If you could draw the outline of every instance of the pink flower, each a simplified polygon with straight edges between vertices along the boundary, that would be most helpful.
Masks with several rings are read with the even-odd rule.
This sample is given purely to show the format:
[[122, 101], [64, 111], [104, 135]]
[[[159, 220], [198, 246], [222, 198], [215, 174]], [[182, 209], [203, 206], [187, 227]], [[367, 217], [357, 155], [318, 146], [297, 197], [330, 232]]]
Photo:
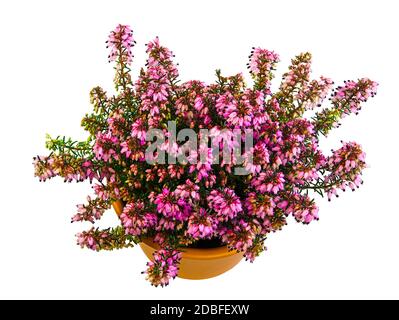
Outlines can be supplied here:
[[188, 221], [187, 235], [188, 235], [197, 240], [202, 239], [212, 238], [217, 227], [218, 220], [213, 217], [208, 215], [205, 209], [200, 208], [199, 212], [191, 216]]
[[330, 174], [325, 177], [325, 185], [327, 185], [326, 191], [329, 201], [334, 194], [338, 197], [336, 188], [339, 188], [345, 191], [346, 187], [348, 187], [353, 191], [362, 184], [361, 173], [366, 166], [365, 159], [365, 154], [362, 150], [360, 145], [354, 142], [343, 143], [341, 148], [333, 152], [332, 156], [327, 158], [327, 167], [330, 172]]
[[136, 90], [140, 97], [140, 104], [139, 109], [145, 114], [148, 119], [148, 127], [155, 127], [159, 124], [161, 112], [167, 109], [166, 105], [169, 98], [170, 98], [173, 85], [173, 81], [177, 78], [178, 74], [177, 69], [172, 60], [173, 54], [170, 50], [160, 45], [158, 37], [147, 45], [147, 52], [149, 56], [147, 60], [147, 70], [142, 72], [136, 84]]
[[125, 118], [124, 118], [121, 110], [116, 110], [107, 120], [109, 132], [111, 132], [115, 137], [119, 137], [124, 135], [124, 133], [126, 130], [126, 122]]
[[306, 84], [309, 80], [310, 73], [311, 69], [311, 53], [301, 53], [292, 60], [292, 63], [289, 68], [289, 71], [284, 74], [282, 83], [280, 87], [280, 91], [286, 94], [288, 94], [287, 97], [291, 97], [296, 87], [301, 87]]
[[108, 201], [109, 200], [111, 196], [109, 190], [107, 190], [106, 186], [99, 184], [95, 184], [93, 187], [94, 191], [98, 198], [104, 201]]
[[251, 264], [260, 253], [266, 250], [263, 240], [261, 240], [256, 237], [255, 238], [251, 246], [247, 247], [247, 248], [244, 254], [245, 258], [251, 262]]
[[174, 220], [183, 221], [187, 220], [192, 210], [190, 205], [182, 198], [176, 197], [174, 193], [170, 192], [168, 188], [164, 188], [161, 194], [156, 195], [153, 201], [157, 206], [157, 211], [161, 214], [170, 219]]
[[130, 27], [126, 25], [119, 24], [115, 29], [115, 30], [111, 32], [107, 41], [107, 48], [110, 48], [109, 62], [114, 61], [119, 58], [126, 63], [131, 64], [133, 56], [131, 50], [135, 42], [133, 38], [133, 33]]
[[279, 204], [280, 207], [285, 207], [281, 204], [286, 204], [288, 205], [284, 208], [286, 214], [292, 214], [298, 222], [301, 222], [305, 224], [308, 224], [314, 220], [319, 220], [318, 213], [318, 208], [315, 204], [313, 200], [306, 196], [298, 194], [291, 194], [287, 202], [284, 201]]
[[311, 110], [316, 106], [320, 106], [323, 101], [326, 97], [328, 93], [331, 89], [334, 82], [330, 79], [322, 76], [319, 80], [315, 80], [311, 81], [308, 85], [297, 93], [296, 98], [302, 102], [302, 107], [306, 110]]
[[253, 215], [259, 218], [263, 219], [268, 216], [271, 217], [274, 215], [275, 202], [274, 202], [273, 198], [265, 195], [260, 196], [253, 192], [252, 192], [248, 194], [248, 195], [245, 202], [245, 206], [248, 211], [248, 215]]
[[235, 135], [233, 130], [225, 129], [221, 130], [217, 127], [212, 127], [209, 131], [209, 136], [211, 139], [212, 146], [219, 149], [222, 153], [226, 150], [230, 155], [233, 152], [234, 148], [238, 147], [240, 145], [240, 141], [236, 141], [238, 140]]
[[54, 163], [54, 158], [50, 157], [40, 156], [36, 156], [38, 157], [34, 157], [34, 161], [33, 163], [35, 170], [35, 176], [37, 176], [38, 177], [40, 181], [46, 181], [46, 180], [56, 176], [57, 174], [53, 165]]
[[266, 89], [266, 93], [270, 93], [270, 82], [272, 78], [272, 72], [275, 68], [275, 65], [280, 61], [279, 56], [275, 52], [264, 49], [258, 48], [253, 48], [250, 56], [250, 60], [248, 66], [250, 72], [256, 80], [256, 85], [262, 89]]
[[146, 211], [145, 206], [143, 201], [137, 201], [130, 203], [126, 204], [120, 217], [122, 223], [127, 233], [135, 236], [139, 236], [145, 234], [149, 230], [157, 225], [158, 218], [156, 214]]
[[190, 173], [197, 172], [196, 179], [197, 183], [203, 180], [207, 180], [210, 175], [209, 173], [212, 171], [212, 164], [213, 160], [212, 149], [202, 144], [201, 143], [198, 154], [195, 150], [191, 150], [190, 156], [188, 157], [189, 163], [195, 163], [191, 165], [189, 171]]
[[200, 200], [200, 196], [198, 192], [199, 190], [199, 186], [193, 183], [191, 180], [187, 179], [185, 183], [185, 184], [177, 186], [176, 190], [174, 192], [177, 197], [186, 198], [190, 198], [193, 200], [198, 201]]
[[348, 113], [352, 112], [357, 113], [361, 108], [361, 103], [367, 101], [369, 97], [373, 97], [376, 93], [378, 85], [377, 83], [367, 78], [362, 78], [356, 82], [354, 81], [345, 81], [344, 86], [339, 86], [332, 96], [331, 100], [333, 104], [343, 109], [344, 113], [348, 114]]
[[111, 132], [108, 132], [104, 134], [99, 132], [96, 136], [96, 140], [93, 149], [97, 159], [101, 160], [99, 159], [106, 161], [104, 162], [109, 162], [113, 159], [117, 160], [119, 159], [119, 155], [117, 151], [119, 147], [118, 144], [118, 138], [114, 136], [113, 136]]
[[313, 118], [314, 125], [316, 131], [326, 135], [331, 129], [340, 125], [340, 119], [352, 113], [358, 114], [361, 109], [363, 103], [367, 101], [371, 97], [375, 96], [378, 85], [379, 84], [367, 78], [363, 78], [356, 81], [345, 81], [343, 86], [339, 86], [332, 95], [330, 99], [333, 105], [333, 108], [325, 108], [316, 114]]
[[256, 146], [251, 149], [250, 151], [245, 153], [243, 157], [244, 157], [244, 165], [247, 170], [253, 174], [261, 173], [262, 167], [266, 167], [269, 164], [270, 160], [270, 154], [265, 143], [263, 141], [259, 141]]
[[90, 233], [82, 232], [83, 233], [79, 233], [76, 235], [77, 239], [77, 243], [81, 248], [86, 247], [92, 250], [96, 251], [98, 250], [98, 246], [96, 241], [92, 235]]
[[139, 118], [132, 124], [132, 127], [131, 136], [136, 138], [139, 139], [142, 145], [145, 143], [146, 139], [146, 132], [143, 119]]
[[275, 173], [271, 171], [266, 171], [268, 172], [262, 172], [257, 176], [252, 179], [251, 183], [254, 188], [261, 193], [265, 193], [267, 192], [277, 194], [280, 190], [284, 190], [284, 184], [285, 180], [284, 178], [284, 174], [280, 172]]
[[219, 234], [221, 238], [224, 243], [228, 244], [229, 248], [239, 251], [246, 251], [253, 245], [253, 241], [256, 235], [253, 229], [248, 222], [244, 221], [243, 219], [233, 220], [233, 228], [228, 228], [224, 227], [219, 230]]
[[99, 220], [107, 209], [110, 207], [109, 203], [99, 198], [93, 199], [89, 196], [87, 197], [88, 205], [82, 204], [77, 205], [78, 210], [77, 214], [74, 215], [71, 222], [84, 221], [88, 221], [94, 223], [95, 220]]
[[253, 115], [252, 112], [253, 107], [251, 105], [248, 100], [236, 100], [230, 93], [226, 93], [218, 98], [216, 104], [216, 108], [220, 116], [222, 116], [225, 120], [228, 127], [233, 128], [249, 127], [251, 124], [251, 120]]
[[238, 213], [242, 212], [242, 207], [240, 199], [237, 196], [232, 189], [226, 188], [220, 191], [218, 190], [213, 190], [207, 198], [208, 203], [209, 207], [215, 211], [219, 220], [222, 221], [226, 221], [232, 219], [236, 217]]
[[174, 279], [178, 273], [178, 265], [182, 257], [181, 253], [175, 250], [165, 249], [161, 249], [153, 253], [153, 259], [147, 263], [147, 270], [143, 273], [147, 274], [146, 279], [150, 281], [152, 285], [157, 286], [159, 285], [163, 287], [169, 284], [170, 279]]

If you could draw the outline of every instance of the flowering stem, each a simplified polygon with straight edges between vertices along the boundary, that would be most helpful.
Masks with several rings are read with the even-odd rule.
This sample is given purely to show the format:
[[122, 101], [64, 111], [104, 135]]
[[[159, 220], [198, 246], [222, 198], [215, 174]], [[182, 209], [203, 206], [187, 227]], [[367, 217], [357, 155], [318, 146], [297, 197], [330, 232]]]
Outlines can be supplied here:
[[328, 184], [317, 185], [309, 186], [304, 186], [306, 187], [300, 186], [299, 188], [304, 190], [307, 189], [312, 189], [316, 190], [319, 189], [323, 189], [330, 188], [336, 185], [336, 183], [332, 183]]

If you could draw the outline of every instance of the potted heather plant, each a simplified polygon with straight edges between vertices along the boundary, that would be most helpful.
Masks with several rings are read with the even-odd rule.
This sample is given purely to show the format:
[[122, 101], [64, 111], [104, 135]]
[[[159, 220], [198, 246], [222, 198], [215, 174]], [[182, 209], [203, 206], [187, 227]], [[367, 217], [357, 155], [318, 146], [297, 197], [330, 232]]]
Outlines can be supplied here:
[[267, 234], [282, 229], [291, 215], [296, 221], [306, 224], [318, 219], [318, 209], [313, 196], [338, 196], [338, 190], [355, 189], [362, 183], [361, 174], [365, 166], [365, 154], [357, 142], [347, 142], [329, 155], [324, 155], [318, 146], [319, 137], [328, 135], [331, 129], [338, 126], [342, 117], [357, 112], [368, 98], [375, 95], [377, 84], [366, 78], [346, 82], [333, 90], [330, 98], [331, 106], [320, 109], [322, 103], [334, 85], [326, 76], [314, 81], [310, 79], [311, 54], [303, 53], [294, 58], [277, 92], [272, 93], [270, 86], [274, 70], [279, 58], [275, 52], [253, 47], [249, 60], [248, 68], [253, 80], [253, 87], [246, 87], [242, 74], [226, 77], [216, 70], [216, 83], [208, 84], [195, 80], [181, 83], [171, 50], [160, 45], [158, 38], [147, 44], [148, 61], [135, 82], [129, 73], [133, 57], [131, 50], [135, 42], [129, 26], [119, 25], [110, 34], [107, 43], [110, 52], [109, 61], [115, 63], [115, 95], [109, 95], [99, 87], [95, 87], [90, 93], [93, 112], [84, 116], [82, 126], [89, 134], [86, 141], [78, 142], [66, 137], [47, 138], [46, 147], [52, 152], [47, 156], [34, 157], [35, 174], [42, 182], [58, 175], [67, 182], [88, 180], [93, 183], [94, 195], [87, 198], [87, 203], [78, 205], [71, 222], [86, 221], [92, 223], [100, 219], [105, 211], [113, 206], [120, 219], [120, 226], [103, 230], [94, 227], [77, 235], [77, 244], [96, 251], [126, 248], [138, 243], [150, 259], [145, 272], [147, 279], [155, 286], [168, 284], [170, 279], [178, 276], [191, 279], [200, 279], [215, 276], [229, 270], [244, 257], [251, 262], [265, 249], [264, 244]]

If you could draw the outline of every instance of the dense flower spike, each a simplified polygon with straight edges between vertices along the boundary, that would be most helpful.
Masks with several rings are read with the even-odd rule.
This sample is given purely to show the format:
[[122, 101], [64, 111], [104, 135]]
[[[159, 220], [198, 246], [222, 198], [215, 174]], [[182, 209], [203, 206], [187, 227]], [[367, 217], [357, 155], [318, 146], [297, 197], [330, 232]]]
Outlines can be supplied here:
[[35, 176], [37, 176], [38, 177], [40, 181], [47, 181], [45, 180], [50, 179], [53, 177], [57, 176], [57, 168], [55, 164], [55, 162], [56, 162], [54, 157], [38, 156], [33, 158], [34, 162], [33, 162], [35, 170]]
[[79, 233], [76, 235], [77, 239], [77, 244], [82, 247], [86, 247], [90, 249], [95, 251], [104, 250], [110, 250], [126, 248], [131, 247], [139, 241], [135, 238], [125, 234], [122, 227], [117, 227], [112, 229], [111, 228], [103, 230], [92, 228], [90, 230]]
[[363, 103], [367, 101], [369, 97], [375, 96], [378, 84], [375, 82], [367, 78], [363, 78], [356, 81], [345, 81], [344, 85], [337, 88], [332, 95], [330, 99], [334, 107], [324, 109], [320, 112], [317, 113], [313, 119], [316, 130], [325, 135], [334, 127], [339, 126], [339, 120], [345, 116], [351, 113], [357, 114], [360, 110]]
[[202, 239], [209, 239], [213, 237], [215, 233], [218, 224], [218, 220], [214, 217], [208, 215], [205, 209], [200, 208], [198, 213], [194, 214], [189, 218], [188, 222], [187, 235], [197, 240]]
[[128, 64], [131, 64], [133, 56], [131, 50], [134, 44], [133, 33], [130, 27], [126, 25], [119, 24], [115, 29], [115, 30], [111, 32], [107, 41], [107, 48], [110, 48], [109, 62], [115, 61], [115, 60], [119, 59]]
[[255, 216], [261, 219], [265, 219], [265, 217], [270, 217], [274, 216], [274, 209], [276, 205], [272, 197], [267, 195], [258, 196], [255, 192], [251, 192], [246, 199], [246, 200], [245, 204], [249, 215]]
[[195, 200], [199, 201], [200, 199], [199, 189], [200, 189], [198, 185], [194, 184], [191, 180], [187, 179], [184, 184], [177, 186], [176, 190], [175, 191], [175, 195], [181, 198], [190, 198], [194, 201]]
[[178, 265], [181, 259], [181, 253], [175, 250], [166, 249], [162, 249], [157, 251], [153, 254], [153, 260], [147, 263], [146, 278], [150, 281], [152, 285], [157, 286], [165, 286], [169, 284], [169, 280], [175, 278], [178, 273]]
[[295, 108], [294, 99], [295, 101], [295, 90], [303, 90], [308, 83], [310, 78], [311, 66], [311, 54], [307, 52], [300, 54], [293, 59], [289, 68], [288, 72], [284, 73], [282, 83], [280, 87], [280, 90], [277, 94], [278, 99], [280, 104], [282, 104], [290, 111]]
[[135, 43], [133, 37], [133, 33], [130, 27], [126, 25], [119, 24], [110, 34], [107, 41], [107, 48], [110, 48], [110, 53], [108, 57], [109, 62], [116, 61], [115, 70], [115, 74], [114, 83], [117, 90], [121, 88], [126, 91], [129, 96], [130, 92], [128, 90], [128, 85], [131, 85], [131, 78], [129, 73], [130, 69], [129, 66], [133, 60], [132, 48]]
[[264, 245], [264, 239], [258, 236], [253, 240], [253, 241], [252, 245], [246, 249], [245, 254], [244, 252], [244, 257], [251, 262], [253, 262], [257, 256], [259, 256], [260, 253], [266, 250], [265, 246]]
[[[376, 94], [377, 83], [366, 78], [355, 81], [345, 81], [343, 86], [336, 88], [331, 95], [331, 107], [314, 111], [314, 115], [309, 121], [305, 116], [307, 111], [320, 107], [333, 85], [332, 80], [326, 77], [311, 80], [311, 55], [303, 52], [294, 58], [276, 94], [271, 91], [271, 82], [279, 57], [275, 52], [253, 47], [248, 67], [254, 82], [252, 87], [247, 87], [242, 73], [226, 77], [217, 69], [215, 83], [209, 84], [196, 80], [180, 83], [173, 53], [161, 44], [157, 37], [146, 45], [148, 60], [135, 82], [131, 80], [130, 67], [134, 42], [131, 27], [119, 24], [110, 34], [107, 44], [110, 51], [109, 60], [115, 63], [115, 94], [108, 94], [98, 86], [89, 93], [94, 112], [85, 115], [81, 124], [90, 135], [86, 141], [77, 142], [65, 137], [47, 138], [46, 147], [52, 152], [47, 156], [36, 156], [33, 161], [35, 174], [42, 182], [58, 175], [68, 182], [93, 181], [94, 196], [78, 206], [71, 222], [84, 221], [95, 223], [116, 200], [123, 201], [124, 207], [120, 215], [120, 226], [103, 230], [94, 227], [77, 235], [77, 245], [97, 251], [130, 247], [145, 238], [152, 238], [160, 247], [147, 266], [146, 277], [154, 286], [166, 286], [178, 273], [178, 266], [187, 245], [218, 242], [226, 244], [229, 249], [239, 251], [251, 262], [265, 249], [264, 241], [269, 234], [279, 230], [291, 220], [307, 224], [319, 218], [314, 193], [331, 197], [348, 188], [354, 190], [362, 184], [361, 173], [366, 166], [364, 153], [357, 142], [345, 143], [330, 155], [324, 155], [319, 145], [319, 135], [327, 135], [345, 115], [358, 112], [364, 102]], [[195, 140], [184, 129], [193, 129]], [[173, 125], [176, 130], [168, 130]]]
[[[315, 204], [314, 201], [307, 196], [299, 195], [300, 194], [295, 194], [290, 197], [289, 201], [284, 209], [285, 209], [286, 214], [292, 214], [298, 222], [302, 222], [306, 224], [310, 223], [314, 220], [318, 220], [318, 208]], [[280, 207], [284, 207], [283, 203]]]
[[153, 201], [157, 206], [157, 211], [165, 217], [174, 220], [183, 221], [187, 220], [189, 215], [191, 212], [191, 207], [183, 198], [176, 196], [174, 192], [170, 192], [170, 189], [164, 188], [161, 194], [156, 195]]
[[266, 90], [266, 94], [270, 94], [270, 82], [273, 77], [273, 73], [272, 73], [275, 69], [276, 64], [280, 61], [279, 56], [275, 52], [264, 49], [258, 48], [254, 48], [250, 56], [250, 60], [248, 64], [248, 67], [255, 81], [255, 88], [261, 90]]
[[88, 179], [91, 181], [95, 178], [100, 179], [96, 173], [92, 162], [86, 159], [78, 158], [72, 156], [68, 154], [57, 155], [53, 155], [49, 156], [40, 156], [34, 157], [35, 176], [37, 176], [41, 182], [56, 176], [64, 177], [65, 182], [78, 181], [76, 182], [82, 181]]
[[122, 224], [125, 229], [127, 234], [138, 236], [145, 234], [152, 228], [156, 226], [158, 218], [155, 213], [146, 211], [144, 201], [137, 201], [125, 205], [123, 212], [120, 217]]
[[313, 80], [306, 86], [299, 91], [294, 99], [299, 103], [292, 111], [292, 117], [301, 116], [306, 110], [310, 110], [317, 106], [321, 106], [321, 104], [326, 97], [328, 93], [332, 87], [333, 83], [331, 79], [325, 77], [321, 77], [320, 80]]
[[166, 112], [168, 102], [173, 101], [172, 94], [175, 89], [175, 83], [178, 76], [178, 71], [172, 60], [173, 54], [170, 50], [160, 45], [158, 36], [151, 42], [147, 44], [147, 52], [149, 56], [146, 63], [147, 69], [146, 71], [142, 70], [139, 78], [136, 84], [136, 89], [140, 97], [140, 110], [145, 118], [146, 118], [150, 127], [157, 127], [163, 117], [163, 113]]
[[262, 172], [252, 180], [252, 185], [256, 191], [257, 191], [263, 194], [267, 192], [270, 193], [277, 194], [280, 190], [284, 190], [284, 184], [285, 180], [284, 178], [284, 174], [280, 172], [276, 173], [272, 171], [268, 171], [266, 172]]
[[354, 142], [347, 143], [344, 143], [341, 148], [333, 152], [333, 155], [327, 158], [327, 166], [330, 173], [329, 175], [325, 177], [325, 190], [330, 200], [332, 195], [337, 195], [336, 189], [339, 188], [345, 190], [347, 186], [353, 191], [362, 184], [361, 173], [366, 166], [365, 159], [365, 154], [362, 150], [360, 145]]
[[96, 139], [95, 146], [94, 144], [93, 150], [98, 160], [102, 160], [106, 162], [109, 162], [113, 160], [117, 160], [119, 159], [119, 155], [116, 150], [117, 150], [118, 146], [118, 138], [115, 136], [110, 132], [106, 133], [107, 134], [99, 133], [97, 134]]
[[233, 227], [231, 228], [224, 227], [219, 231], [222, 241], [228, 245], [231, 249], [239, 251], [246, 251], [253, 245], [253, 241], [256, 235], [256, 234], [250, 223], [247, 222], [243, 219], [233, 220]]
[[72, 218], [72, 222], [83, 221], [88, 221], [94, 223], [95, 220], [99, 220], [102, 216], [106, 210], [110, 208], [110, 206], [109, 202], [99, 198], [93, 199], [90, 198], [92, 197], [87, 197], [88, 205], [82, 204], [77, 205], [78, 211]]
[[217, 190], [213, 190], [207, 198], [208, 203], [211, 209], [213, 209], [216, 213], [217, 218], [221, 221], [226, 221], [235, 218], [242, 210], [242, 205], [240, 200], [233, 190], [225, 187], [222, 191]]

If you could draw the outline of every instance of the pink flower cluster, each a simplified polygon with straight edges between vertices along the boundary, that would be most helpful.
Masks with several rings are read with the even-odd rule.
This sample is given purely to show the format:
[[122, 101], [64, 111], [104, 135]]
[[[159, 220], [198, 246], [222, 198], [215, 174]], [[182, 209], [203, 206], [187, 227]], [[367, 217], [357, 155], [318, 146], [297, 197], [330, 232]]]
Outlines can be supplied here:
[[308, 224], [314, 220], [318, 220], [318, 207], [315, 205], [314, 200], [310, 199], [308, 196], [299, 194], [293, 194], [286, 200], [278, 204], [278, 208], [285, 210], [286, 214], [292, 214], [298, 222], [303, 222], [301, 223]]
[[226, 228], [221, 229], [219, 233], [221, 237], [223, 242], [227, 244], [231, 249], [245, 252], [245, 256], [249, 252], [256, 234], [250, 223], [246, 222], [244, 219], [240, 219], [235, 223], [233, 228]]
[[85, 232], [79, 233], [76, 235], [77, 239], [77, 243], [83, 248], [84, 247], [86, 247], [92, 250], [96, 251], [98, 250], [98, 246], [96, 241], [90, 231], [89, 232]]
[[311, 69], [311, 53], [304, 53], [299, 55], [293, 59], [288, 71], [283, 75], [283, 79], [282, 83], [280, 87], [281, 92], [288, 93], [285, 98], [289, 98], [293, 93], [296, 88], [301, 88], [308, 83], [310, 75]]
[[[271, 92], [271, 82], [279, 57], [275, 52], [254, 47], [249, 58], [248, 66], [254, 84], [247, 88], [243, 73], [224, 77], [218, 69], [215, 83], [209, 84], [196, 80], [181, 83], [172, 51], [161, 45], [158, 38], [147, 44], [148, 60], [134, 83], [130, 77], [131, 50], [134, 43], [130, 27], [119, 25], [110, 35], [107, 44], [111, 51], [109, 61], [115, 61], [115, 76], [116, 94], [108, 94], [98, 86], [91, 91], [92, 113], [85, 115], [81, 125], [91, 134], [87, 141], [79, 142], [63, 137], [48, 140], [46, 145], [52, 151], [49, 156], [34, 157], [35, 175], [43, 181], [58, 175], [69, 181], [97, 180], [93, 188], [96, 196], [88, 198], [87, 204], [81, 204], [71, 221], [96, 222], [117, 199], [124, 203], [118, 228], [101, 230], [93, 228], [77, 235], [78, 245], [95, 250], [109, 250], [129, 247], [149, 237], [161, 247], [147, 266], [146, 277], [153, 285], [167, 285], [170, 279], [177, 276], [181, 253], [186, 247], [210, 240], [227, 245], [229, 249], [241, 252], [251, 262], [265, 249], [264, 242], [269, 234], [281, 229], [291, 219], [306, 224], [318, 219], [318, 209], [313, 194], [327, 195], [329, 199], [341, 190], [358, 188], [362, 182], [361, 173], [366, 166], [364, 153], [359, 144], [352, 142], [345, 143], [330, 155], [324, 155], [319, 144], [319, 136], [328, 134], [348, 114], [357, 113], [368, 99], [376, 94], [377, 83], [366, 78], [346, 82], [334, 90], [330, 98], [331, 106], [313, 111], [314, 115], [307, 119], [305, 112], [322, 105], [334, 83], [328, 77], [311, 80], [311, 55], [303, 52], [294, 58], [276, 93]], [[200, 139], [205, 135], [201, 129], [208, 129], [211, 142], [186, 151], [184, 142], [179, 141], [169, 144], [166, 140], [159, 139], [159, 148], [151, 154], [147, 152], [152, 142], [145, 139], [151, 128], [165, 137], [172, 135], [167, 130], [169, 121], [174, 121], [178, 129], [193, 129]], [[235, 137], [234, 130], [250, 130], [254, 133], [251, 148], [241, 150], [240, 154], [233, 152], [244, 144], [245, 136]], [[162, 150], [174, 155], [186, 155], [186, 161], [161, 163]], [[246, 169], [248, 174], [241, 175], [235, 174], [237, 168]], [[228, 152], [232, 161], [225, 160], [223, 152]], [[216, 145], [220, 151], [213, 152]]]
[[181, 259], [181, 253], [176, 250], [164, 249], [160, 249], [153, 254], [153, 259], [147, 263], [146, 278], [150, 281], [152, 285], [157, 286], [159, 285], [163, 287], [169, 284], [169, 280], [173, 279], [177, 276], [178, 272], [178, 265]]
[[251, 51], [250, 60], [248, 66], [250, 72], [254, 78], [256, 82], [256, 86], [260, 89], [265, 90], [267, 94], [270, 94], [270, 82], [273, 77], [272, 71], [274, 71], [277, 63], [280, 62], [279, 55], [272, 51], [260, 48], [255, 48]]
[[112, 160], [113, 159], [118, 160], [119, 158], [119, 153], [117, 153], [116, 149], [120, 147], [118, 143], [118, 138], [115, 136], [109, 131], [110, 132], [104, 133], [106, 134], [100, 133], [97, 134], [96, 141], [93, 150], [98, 160], [102, 160], [106, 162], [108, 162]]
[[135, 239], [130, 236], [125, 234], [123, 228], [119, 226], [119, 227], [102, 230], [93, 227], [89, 230], [76, 234], [77, 239], [77, 243], [80, 247], [84, 248], [84, 247], [95, 251], [106, 250], [111, 250], [131, 247], [135, 244]]
[[315, 129], [326, 136], [331, 129], [340, 125], [340, 119], [352, 113], [359, 114], [357, 113], [361, 110], [362, 104], [370, 98], [375, 96], [378, 85], [377, 83], [367, 78], [363, 78], [356, 81], [345, 81], [343, 86], [338, 86], [332, 95], [330, 99], [334, 107], [324, 109], [313, 117], [313, 121], [315, 125]]
[[255, 91], [248, 89], [237, 97], [233, 97], [230, 92], [222, 95], [216, 100], [216, 109], [219, 115], [225, 119], [226, 119], [226, 127], [231, 129], [240, 128], [260, 128], [261, 125], [267, 123], [268, 117], [264, 110], [264, 100], [265, 94], [261, 91]]
[[259, 175], [252, 180], [252, 185], [255, 189], [257, 191], [263, 194], [264, 193], [270, 193], [277, 194], [280, 190], [284, 190], [284, 181], [285, 183], [284, 175], [282, 172], [278, 172], [268, 171], [267, 172], [263, 172], [259, 173]]
[[82, 204], [77, 205], [78, 211], [72, 218], [71, 222], [84, 221], [88, 221], [92, 223], [94, 223], [95, 220], [99, 220], [107, 209], [110, 207], [107, 201], [105, 201], [99, 198], [93, 199], [92, 200], [90, 196], [87, 197], [88, 205]]
[[45, 181], [54, 177], [59, 176], [63, 177], [65, 182], [77, 181], [78, 182], [86, 180], [92, 181], [94, 179], [101, 179], [93, 165], [92, 161], [82, 158], [78, 159], [74, 158], [67, 154], [62, 155], [38, 156], [33, 158], [33, 162], [35, 169], [35, 174], [39, 179], [41, 181]]
[[165, 218], [169, 220], [176, 221], [186, 221], [190, 214], [192, 209], [189, 203], [183, 198], [178, 196], [173, 192], [171, 192], [168, 188], [164, 188], [160, 194], [156, 195], [153, 201], [156, 206], [157, 212], [161, 214]]
[[35, 168], [35, 176], [37, 176], [38, 177], [40, 181], [45, 181], [54, 177], [57, 176], [56, 167], [54, 166], [55, 162], [55, 158], [51, 157], [39, 156], [33, 158], [33, 164]]
[[121, 25], [119, 24], [114, 31], [111, 32], [107, 41], [107, 48], [110, 47], [109, 62], [114, 61], [118, 59], [123, 59], [123, 61], [130, 64], [133, 57], [131, 49], [135, 43], [133, 37], [133, 33], [130, 27], [126, 25]]
[[127, 234], [139, 236], [148, 232], [152, 228], [156, 226], [158, 218], [156, 214], [152, 212], [145, 212], [145, 205], [142, 201], [138, 201], [138, 202], [126, 204], [120, 217], [122, 224], [125, 229]]
[[353, 113], [357, 113], [361, 108], [361, 103], [367, 101], [369, 97], [373, 97], [376, 93], [376, 90], [378, 85], [377, 83], [366, 78], [363, 78], [358, 81], [345, 81], [345, 84], [343, 86], [339, 86], [332, 96], [331, 100], [334, 105], [340, 106], [344, 106], [344, 110], [343, 110], [345, 114]]
[[158, 37], [151, 42], [147, 44], [147, 52], [149, 56], [147, 63], [147, 70], [143, 71], [139, 79], [136, 83], [136, 90], [140, 97], [141, 102], [139, 110], [143, 115], [142, 119], [147, 118], [148, 124], [151, 126], [156, 127], [160, 122], [162, 115], [161, 111], [166, 111], [169, 97], [175, 86], [175, 81], [178, 76], [178, 71], [172, 61], [173, 53], [166, 48], [161, 46]]
[[239, 197], [235, 194], [234, 190], [225, 187], [222, 191], [216, 190], [211, 191], [209, 196], [207, 198], [208, 203], [211, 209], [216, 213], [216, 217], [221, 221], [227, 221], [232, 219], [236, 217], [242, 210], [242, 206]]
[[190, 237], [196, 240], [203, 239], [210, 239], [214, 236], [216, 229], [217, 231], [218, 220], [217, 218], [207, 214], [206, 209], [200, 208], [198, 213], [191, 215], [188, 221], [188, 225], [186, 233], [188, 237]]
[[327, 97], [329, 91], [332, 89], [333, 81], [330, 79], [322, 76], [319, 80], [313, 80], [304, 88], [297, 93], [296, 98], [301, 104], [301, 106], [307, 110], [310, 110], [317, 106], [321, 106], [322, 101]]
[[327, 164], [330, 174], [325, 177], [325, 189], [330, 200], [333, 195], [338, 196], [337, 189], [345, 190], [348, 186], [353, 191], [360, 186], [363, 182], [361, 178], [361, 172], [366, 167], [365, 158], [365, 154], [362, 150], [360, 145], [355, 142], [342, 143], [344, 144], [341, 148], [333, 152], [332, 156], [327, 158]]

